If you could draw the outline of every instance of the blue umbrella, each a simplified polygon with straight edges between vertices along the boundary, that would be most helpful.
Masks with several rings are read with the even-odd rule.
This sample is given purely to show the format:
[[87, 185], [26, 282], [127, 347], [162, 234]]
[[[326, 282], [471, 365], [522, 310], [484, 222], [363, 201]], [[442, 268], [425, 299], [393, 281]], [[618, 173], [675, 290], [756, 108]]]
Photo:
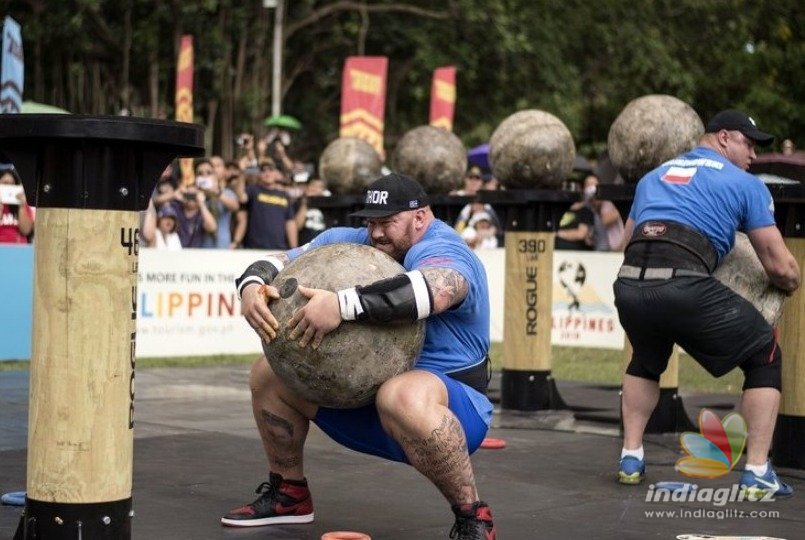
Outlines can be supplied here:
[[478, 166], [485, 170], [489, 170], [490, 166], [488, 158], [489, 156], [489, 144], [483, 144], [469, 150], [467, 154], [468, 160], [470, 164]]

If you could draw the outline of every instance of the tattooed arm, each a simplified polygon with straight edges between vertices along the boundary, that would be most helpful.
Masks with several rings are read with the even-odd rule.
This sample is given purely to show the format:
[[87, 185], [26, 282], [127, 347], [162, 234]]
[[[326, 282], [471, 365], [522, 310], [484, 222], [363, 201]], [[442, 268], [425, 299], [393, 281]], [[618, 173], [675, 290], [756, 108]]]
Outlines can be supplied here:
[[461, 303], [465, 298], [469, 291], [469, 284], [462, 274], [452, 268], [435, 267], [431, 268], [425, 268], [421, 270], [429, 289], [432, 299], [432, 314], [442, 313], [448, 309]]

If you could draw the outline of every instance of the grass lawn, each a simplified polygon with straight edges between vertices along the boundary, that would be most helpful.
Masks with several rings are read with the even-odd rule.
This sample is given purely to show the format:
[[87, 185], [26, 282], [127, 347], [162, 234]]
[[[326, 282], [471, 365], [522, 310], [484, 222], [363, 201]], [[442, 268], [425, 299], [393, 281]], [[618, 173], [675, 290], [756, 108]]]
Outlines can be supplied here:
[[[620, 384], [623, 371], [623, 352], [619, 350], [566, 347], [552, 347], [552, 373], [556, 379], [599, 383], [616, 385]], [[680, 354], [679, 387], [681, 392], [740, 394], [743, 382], [743, 373], [737, 369], [718, 379], [711, 376], [688, 355]], [[494, 369], [500, 369], [502, 361], [502, 343], [493, 343], [490, 353]]]
[[[552, 352], [553, 357], [552, 368], [553, 375], [558, 379], [616, 385], [621, 383], [623, 352], [618, 350], [563, 347], [553, 347]], [[680, 359], [679, 387], [682, 392], [739, 394], [743, 381], [743, 373], [737, 369], [716, 380], [688, 356], [683, 354]], [[137, 358], [137, 369], [170, 366], [197, 366], [230, 364], [235, 365], [246, 365], [252, 362], [256, 355], [226, 355], [160, 358]], [[502, 343], [493, 343], [490, 353], [494, 369], [500, 370], [502, 361]], [[28, 361], [0, 361], [0, 371], [28, 369]]]

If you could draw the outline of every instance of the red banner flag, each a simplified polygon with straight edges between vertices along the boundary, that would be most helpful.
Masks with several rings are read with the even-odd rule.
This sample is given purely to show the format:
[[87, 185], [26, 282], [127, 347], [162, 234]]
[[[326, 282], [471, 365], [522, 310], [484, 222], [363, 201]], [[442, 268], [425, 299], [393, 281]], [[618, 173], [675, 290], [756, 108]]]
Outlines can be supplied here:
[[430, 115], [430, 125], [447, 129], [448, 131], [452, 131], [453, 122], [456, 97], [456, 88], [455, 84], [456, 74], [456, 70], [455, 66], [438, 67], [434, 72], [431, 90]]
[[386, 78], [388, 61], [387, 57], [348, 57], [345, 63], [342, 79], [342, 91], [340, 125], [340, 136], [360, 138], [370, 143], [382, 158], [384, 156], [383, 143]]
[[[194, 62], [193, 39], [191, 35], [182, 35], [177, 65], [175, 107], [176, 111], [176, 121], [193, 123], [193, 78]], [[180, 166], [182, 174], [182, 185], [188, 185], [194, 183], [193, 158], [188, 158], [180, 159]]]

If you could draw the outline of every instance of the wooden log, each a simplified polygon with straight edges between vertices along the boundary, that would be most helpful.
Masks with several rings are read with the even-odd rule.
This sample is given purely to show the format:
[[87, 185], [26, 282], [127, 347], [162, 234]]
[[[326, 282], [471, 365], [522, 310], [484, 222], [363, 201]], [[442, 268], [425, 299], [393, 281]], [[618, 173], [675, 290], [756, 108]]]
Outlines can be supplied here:
[[[782, 399], [780, 407], [780, 414], [799, 417], [805, 422], [805, 331], [805, 295], [801, 286], [786, 302], [779, 324], [780, 343], [783, 354], [782, 371]], [[796, 259], [801, 268], [805, 268], [805, 238], [786, 238], [785, 243]]]
[[75, 209], [41, 208], [37, 214], [33, 317], [33, 343], [31, 361], [30, 403], [27, 478], [27, 496], [38, 501], [65, 503], [92, 503], [124, 500], [132, 496], [133, 412], [137, 285], [137, 212]]
[[507, 232], [505, 240], [505, 273], [503, 367], [507, 369], [547, 371], [551, 370], [552, 286], [554, 232]]
[[553, 259], [554, 232], [506, 232], [506, 268], [505, 273], [503, 362], [501, 377], [501, 408], [525, 411], [567, 408], [559, 393], [551, 373], [552, 361], [551, 351]]

